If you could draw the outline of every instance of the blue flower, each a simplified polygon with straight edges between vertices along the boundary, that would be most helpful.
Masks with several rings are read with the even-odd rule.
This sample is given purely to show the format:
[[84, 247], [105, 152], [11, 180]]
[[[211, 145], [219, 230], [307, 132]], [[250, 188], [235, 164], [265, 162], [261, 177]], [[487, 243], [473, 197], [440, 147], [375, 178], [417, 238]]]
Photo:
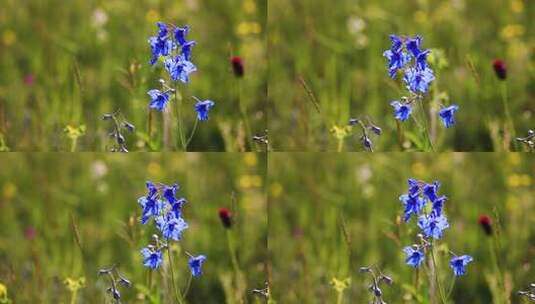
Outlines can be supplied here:
[[417, 268], [421, 265], [424, 260], [425, 257], [423, 252], [416, 246], [408, 246], [403, 249], [403, 250], [407, 256], [405, 261], [407, 265]]
[[166, 24], [162, 22], [157, 22], [157, 25], [159, 29], [158, 36], [158, 38], [166, 38], [166, 37], [168, 34], [168, 28]]
[[421, 215], [418, 221], [418, 225], [422, 230], [426, 237], [432, 237], [436, 239], [440, 239], [443, 234], [443, 230], [449, 227], [446, 217], [443, 215], [437, 216], [429, 215], [431, 216]]
[[167, 39], [168, 34], [168, 30], [167, 25], [161, 22], [158, 22], [157, 25], [159, 29], [158, 36], [150, 37], [148, 41], [151, 47], [151, 51], [152, 55], [150, 60], [150, 64], [153, 65], [156, 63], [160, 56], [168, 56], [175, 47], [175, 45], [171, 39]]
[[465, 255], [461, 256], [456, 256], [452, 258], [450, 262], [450, 266], [454, 272], [455, 276], [463, 276], [465, 273], [465, 268], [469, 263], [473, 261], [472, 257], [468, 255]]
[[166, 91], [162, 92], [162, 91], [156, 89], [152, 89], [147, 93], [151, 98], [151, 102], [149, 106], [149, 107], [157, 110], [161, 112], [164, 110], [169, 100], [169, 93]]
[[179, 188], [178, 184], [174, 184], [171, 186], [164, 186], [163, 191], [163, 196], [169, 203], [169, 204], [173, 205], [177, 199], [176, 196], [176, 192]]
[[410, 60], [410, 56], [403, 51], [403, 43], [400, 37], [391, 34], [390, 38], [392, 42], [391, 49], [384, 52], [383, 55], [385, 57], [389, 60], [388, 66], [390, 78], [395, 78], [396, 74], [398, 70], [403, 68]]
[[442, 213], [443, 208], [445, 201], [446, 203], [447, 198], [446, 196], [442, 196], [437, 198], [433, 201], [432, 202], [432, 209], [431, 214], [434, 216], [440, 216]]
[[203, 121], [205, 121], [209, 119], [208, 114], [211, 109], [215, 106], [214, 102], [210, 100], [206, 100], [202, 101], [196, 98], [197, 102], [195, 105], [195, 111], [197, 112], [197, 116], [198, 120]]
[[172, 80], [176, 81], [179, 80], [184, 83], [188, 83], [190, 79], [189, 80], [189, 75], [197, 70], [196, 66], [185, 58], [182, 54], [173, 58], [167, 58], [164, 63], [164, 65], [170, 76]]
[[409, 190], [408, 193], [409, 195], [414, 196], [418, 195], [420, 191], [420, 183], [418, 180], [410, 178], [411, 179], [408, 179]]
[[430, 184], [425, 184], [423, 187], [423, 194], [432, 202], [436, 200], [438, 196], [437, 197], [437, 192], [440, 186], [440, 182], [436, 181]]
[[399, 197], [399, 199], [403, 204], [405, 208], [404, 211], [404, 222], [408, 222], [412, 214], [413, 214], [417, 215], [421, 213], [422, 209], [425, 207], [426, 201], [417, 195], [413, 196], [414, 195], [404, 194]]
[[394, 107], [394, 118], [400, 121], [405, 121], [409, 118], [412, 111], [411, 105], [407, 104], [403, 104], [398, 101], [394, 101], [390, 103], [392, 104], [390, 105]]
[[417, 92], [426, 93], [428, 89], [429, 85], [435, 78], [432, 70], [428, 68], [421, 70], [417, 68], [410, 68], [406, 70], [404, 78], [405, 83], [408, 90], [416, 94]]
[[187, 25], [182, 28], [178, 27], [176, 27], [174, 34], [175, 34], [175, 38], [177, 41], [181, 46], [187, 43], [187, 41], [186, 37], [188, 34], [190, 29]]
[[194, 41], [189, 41], [181, 46], [182, 48], [182, 55], [183, 55], [185, 60], [190, 61], [191, 59], [191, 53], [192, 47], [196, 45], [196, 42]]
[[407, 50], [408, 50], [412, 53], [415, 58], [421, 53], [420, 46], [422, 42], [422, 37], [420, 36], [416, 36], [415, 38], [411, 39], [407, 39], [406, 46]]
[[372, 149], [372, 144], [373, 144], [369, 137], [365, 136], [362, 136], [361, 139], [362, 144], [365, 148], [370, 149]]
[[177, 241], [181, 240], [182, 231], [188, 228], [188, 224], [184, 220], [184, 219], [180, 217], [176, 217], [171, 214], [166, 215], [168, 216], [160, 216], [156, 218], [156, 222], [157, 228], [161, 231], [163, 236], [167, 239], [171, 239]]
[[197, 277], [201, 275], [202, 273], [201, 267], [206, 259], [206, 256], [202, 255], [198, 255], [200, 256], [191, 256], [188, 262], [192, 275], [192, 276]]
[[147, 195], [138, 199], [138, 202], [142, 208], [141, 224], [145, 224], [151, 216], [158, 216], [163, 208], [163, 202], [157, 198], [157, 189], [152, 182], [148, 181], [146, 184], [148, 191]]
[[153, 250], [152, 248], [146, 247], [141, 250], [141, 253], [143, 257], [143, 265], [151, 269], [155, 269], [157, 268], [161, 265], [162, 261], [162, 252], [159, 250]]
[[443, 123], [446, 128], [448, 128], [452, 127], [455, 123], [455, 119], [454, 115], [456, 111], [460, 108], [456, 105], [451, 105], [449, 106], [441, 109], [438, 114]]

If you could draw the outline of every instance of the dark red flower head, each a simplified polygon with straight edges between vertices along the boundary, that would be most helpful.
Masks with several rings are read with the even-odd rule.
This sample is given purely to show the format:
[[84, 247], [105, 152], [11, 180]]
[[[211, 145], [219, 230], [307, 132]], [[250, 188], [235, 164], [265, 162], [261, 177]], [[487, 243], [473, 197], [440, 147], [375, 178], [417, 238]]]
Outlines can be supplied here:
[[507, 67], [505, 61], [504, 61], [500, 59], [496, 59], [495, 61], [494, 59], [493, 66], [494, 70], [497, 76], [500, 80], [505, 80], [507, 77]]
[[235, 56], [231, 58], [231, 62], [235, 76], [239, 78], [243, 77], [244, 73], [244, 68], [242, 59], [239, 56]]
[[481, 215], [479, 218], [478, 222], [479, 224], [483, 229], [486, 234], [490, 236], [491, 234], [492, 236], [492, 221], [490, 217], [486, 215]]
[[218, 211], [219, 216], [224, 227], [227, 228], [231, 228], [232, 224], [232, 215], [231, 211], [226, 208], [220, 208]]

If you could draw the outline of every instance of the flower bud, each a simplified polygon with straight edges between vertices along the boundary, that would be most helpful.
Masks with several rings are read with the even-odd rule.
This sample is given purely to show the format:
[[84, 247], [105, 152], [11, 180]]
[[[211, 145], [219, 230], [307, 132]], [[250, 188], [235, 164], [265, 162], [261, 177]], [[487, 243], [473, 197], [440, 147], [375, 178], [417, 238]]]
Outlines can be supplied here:
[[492, 222], [490, 217], [486, 215], [481, 215], [479, 218], [478, 222], [479, 224], [487, 235], [492, 235]]
[[220, 208], [218, 212], [220, 219], [222, 223], [225, 228], [231, 228], [232, 224], [232, 215], [231, 211], [226, 208]]
[[507, 69], [505, 61], [498, 59], [496, 59], [493, 63], [493, 67], [495, 72], [497, 76], [500, 80], [505, 80], [507, 77]]
[[231, 62], [233, 70], [233, 71], [236, 77], [240, 78], [243, 77], [244, 73], [244, 68], [242, 59], [238, 56], [235, 56], [231, 58]]

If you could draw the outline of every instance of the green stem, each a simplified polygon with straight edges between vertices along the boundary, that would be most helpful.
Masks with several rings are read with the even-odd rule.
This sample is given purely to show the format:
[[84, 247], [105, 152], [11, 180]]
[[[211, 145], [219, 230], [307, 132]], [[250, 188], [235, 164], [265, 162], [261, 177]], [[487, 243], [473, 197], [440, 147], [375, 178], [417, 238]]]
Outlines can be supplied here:
[[241, 82], [238, 78], [237, 82], [238, 84], [237, 86], [238, 90], [237, 94], [238, 96], [238, 100], [240, 111], [245, 128], [246, 133], [247, 141], [252, 152], [254, 145], [252, 138], [253, 137], [249, 122], [247, 115], [247, 111], [243, 103], [242, 98]]
[[187, 282], [186, 286], [183, 293], [182, 293], [184, 298], [186, 298], [188, 293], [189, 293], [190, 288], [193, 276], [191, 275], [190, 275]]
[[335, 303], [339, 304], [342, 304], [343, 302], [343, 294], [342, 292], [338, 292], [337, 297], [337, 302]]
[[440, 282], [437, 264], [436, 264], [434, 244], [432, 242], [431, 247], [431, 252], [433, 267], [434, 275], [438, 290], [443, 304], [447, 304], [447, 300], [446, 300], [442, 286]]
[[175, 107], [175, 113], [177, 121], [177, 129], [179, 140], [180, 145], [183, 151], [187, 150], [186, 149], [185, 137], [184, 136], [182, 122], [182, 116], [181, 112], [182, 100], [178, 93], [178, 87], [176, 83], [176, 81], [174, 85]]
[[174, 292], [175, 293], [175, 297], [178, 303], [182, 304], [184, 303], [183, 300], [182, 296], [179, 293], [179, 291], [176, 285], [174, 274], [174, 270], [173, 268], [171, 250], [169, 245], [167, 248], [168, 251], [169, 265], [171, 276], [172, 283]]
[[193, 128], [187, 141], [186, 142], [186, 151], [196, 131], [198, 124], [199, 119], [195, 119], [195, 122]]
[[343, 150], [344, 143], [343, 139], [338, 139], [337, 152], [342, 152]]
[[235, 272], [237, 277], [240, 272], [239, 266], [235, 252], [232, 240], [231, 232], [230, 229], [227, 229], [226, 232], [227, 242], [229, 253], [231, 257], [231, 261]]
[[71, 295], [71, 299], [70, 303], [73, 304], [77, 303], [76, 302], [77, 294], [77, 290], [74, 290]]
[[[516, 134], [514, 124], [510, 113], [509, 106], [507, 88], [507, 83], [503, 80], [501, 87], [502, 102], [503, 104], [504, 110], [506, 117], [506, 122], [508, 126], [515, 150], [519, 150], [518, 149], [516, 141]], [[509, 152], [509, 148], [510, 144], [508, 141], [507, 145], [507, 149]]]
[[71, 145], [70, 152], [75, 152], [77, 147], [77, 138], [73, 138], [71, 141]]
[[448, 291], [447, 295], [447, 299], [449, 299], [450, 298], [454, 288], [456, 280], [455, 281], [455, 277], [452, 277], [450, 285]]
[[419, 105], [421, 112], [423, 120], [423, 124], [424, 134], [432, 151], [434, 152], [434, 148], [429, 132], [427, 117], [424, 106], [423, 105], [423, 100], [418, 100], [417, 102]]

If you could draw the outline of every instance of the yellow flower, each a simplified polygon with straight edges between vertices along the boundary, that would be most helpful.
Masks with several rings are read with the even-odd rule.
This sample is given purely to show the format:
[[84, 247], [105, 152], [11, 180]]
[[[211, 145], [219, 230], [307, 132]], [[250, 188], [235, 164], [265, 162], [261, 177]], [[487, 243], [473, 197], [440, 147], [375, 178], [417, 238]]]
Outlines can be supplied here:
[[160, 164], [159, 164], [155, 162], [151, 162], [147, 167], [147, 172], [148, 172], [150, 176], [158, 177], [160, 176], [162, 171], [161, 168]]
[[524, 10], [524, 5], [522, 1], [520, 0], [512, 0], [511, 3], [511, 8], [512, 12], [517, 13], [522, 13]]
[[84, 287], [85, 285], [85, 277], [80, 277], [79, 279], [67, 278], [64, 281], [64, 283], [69, 291], [74, 292]]
[[270, 192], [273, 198], [277, 198], [278, 197], [282, 194], [283, 188], [281, 184], [277, 182], [276, 182], [270, 185]]
[[522, 25], [518, 24], [509, 24], [503, 28], [500, 34], [503, 39], [508, 40], [517, 37], [524, 35], [525, 29]]
[[250, 14], [254, 14], [256, 11], [256, 3], [252, 0], [244, 0], [242, 7], [245, 13]]
[[419, 162], [413, 164], [411, 169], [414, 175], [420, 176], [424, 174], [426, 170], [425, 165]]
[[7, 301], [8, 297], [7, 291], [7, 287], [1, 283], [0, 284], [0, 303], [5, 303]]
[[341, 293], [350, 286], [351, 282], [351, 278], [347, 278], [339, 280], [339, 279], [333, 277], [331, 281], [331, 284], [335, 290], [339, 293]]
[[17, 38], [15, 32], [14, 32], [11, 30], [6, 30], [3, 32], [2, 39], [3, 43], [7, 46], [9, 46], [15, 43]]
[[259, 34], [261, 31], [261, 27], [259, 23], [255, 22], [241, 22], [238, 26], [236, 32], [237, 30], [237, 34], [241, 36], [245, 36], [251, 34]]
[[341, 140], [350, 135], [352, 130], [351, 126], [341, 126], [333, 125], [333, 126], [330, 130], [330, 131], [336, 139]]
[[257, 159], [256, 154], [252, 153], [246, 153], [244, 157], [244, 161], [247, 166], [252, 167], [256, 166], [257, 162]]
[[10, 182], [7, 182], [3, 187], [3, 197], [7, 200], [8, 200], [12, 198], [16, 195], [17, 191], [17, 189], [16, 185]]

